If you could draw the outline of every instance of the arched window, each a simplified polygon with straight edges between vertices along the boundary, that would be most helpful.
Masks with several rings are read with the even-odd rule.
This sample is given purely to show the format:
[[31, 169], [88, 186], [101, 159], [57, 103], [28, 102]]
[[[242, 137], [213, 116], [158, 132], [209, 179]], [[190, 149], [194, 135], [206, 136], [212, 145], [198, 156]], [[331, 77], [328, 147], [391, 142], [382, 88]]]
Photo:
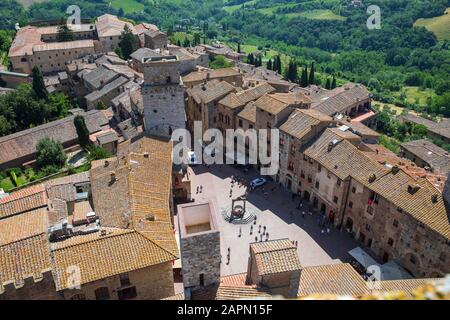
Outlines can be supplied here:
[[84, 293], [79, 293], [74, 295], [69, 299], [72, 300], [86, 300], [86, 297]]

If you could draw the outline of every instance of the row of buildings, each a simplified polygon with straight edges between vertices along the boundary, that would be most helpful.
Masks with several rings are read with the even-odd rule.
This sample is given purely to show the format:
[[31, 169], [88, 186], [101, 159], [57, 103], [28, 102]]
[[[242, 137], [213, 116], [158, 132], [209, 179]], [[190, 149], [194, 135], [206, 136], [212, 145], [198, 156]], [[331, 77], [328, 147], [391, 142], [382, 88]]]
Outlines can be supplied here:
[[[364, 86], [357, 84], [348, 84], [333, 90], [327, 90], [314, 86], [306, 88], [293, 88], [287, 93], [279, 92], [266, 81], [262, 80], [254, 87], [249, 86], [245, 74], [233, 73], [217, 76], [212, 72], [203, 77], [204, 71], [187, 75], [187, 83], [195, 77], [204, 81], [187, 89], [186, 113], [187, 117], [187, 128], [192, 129], [194, 121], [202, 121], [204, 130], [209, 128], [228, 129], [269, 129], [276, 128], [280, 130], [280, 169], [274, 179], [291, 192], [310, 202], [337, 227], [351, 234], [383, 261], [395, 260], [416, 277], [440, 277], [449, 272], [450, 225], [442, 190], [446, 179], [445, 175], [437, 178], [435, 173], [425, 170], [418, 170], [417, 165], [392, 153], [386, 156], [385, 149], [377, 144], [379, 134], [368, 127], [373, 123], [375, 112], [371, 107], [370, 94]], [[248, 146], [244, 153], [241, 157], [248, 156]]]
[[[116, 47], [125, 23], [110, 15], [104, 15], [77, 35], [77, 41], [92, 41], [101, 51], [89, 51], [64, 61], [64, 67], [55, 65], [58, 60], [46, 61], [41, 68], [52, 77], [57, 70], [59, 82], [64, 79], [78, 97], [84, 96], [88, 111], [78, 110], [87, 120], [89, 130], [107, 145], [111, 128], [122, 137], [115, 144], [115, 155], [109, 159], [94, 161], [89, 172], [51, 180], [0, 197], [0, 299], [218, 299], [269, 298], [275, 295], [294, 297], [316, 294], [363, 295], [375, 291], [411, 290], [449, 272], [450, 224], [439, 178], [386, 151], [377, 144], [378, 134], [370, 128], [375, 116], [369, 92], [364, 86], [352, 83], [330, 91], [314, 85], [304, 89], [285, 81], [277, 73], [241, 63], [233, 68], [214, 70], [196, 67], [207, 63], [206, 56], [168, 44], [161, 32], [151, 25], [130, 26], [142, 45], [127, 62], [108, 52]], [[223, 277], [220, 273], [220, 232], [212, 203], [191, 203], [174, 206], [177, 198], [190, 199], [190, 180], [185, 167], [173, 166], [173, 142], [169, 139], [174, 129], [185, 128], [192, 129], [194, 121], [202, 121], [204, 129], [280, 129], [280, 170], [273, 178], [288, 190], [308, 201], [336, 227], [350, 233], [382, 260], [394, 260], [415, 276], [428, 279], [381, 281], [372, 287], [348, 264], [308, 267], [301, 266], [295, 245], [288, 238], [250, 244], [247, 273]], [[75, 133], [71, 117], [60, 121], [2, 138], [0, 148], [11, 154], [2, 161], [9, 167], [30, 161], [38, 137], [49, 136], [59, 139], [68, 132]], [[30, 46], [22, 43], [30, 52], [25, 61], [12, 59], [14, 68], [31, 68], [42, 44]], [[47, 33], [38, 31], [43, 46], [60, 44]], [[175, 279], [182, 273], [183, 289], [175, 291]], [[99, 100], [111, 109], [96, 110]], [[13, 48], [17, 48], [23, 34], [19, 31]], [[67, 144], [76, 144], [76, 138], [67, 136]], [[175, 210], [178, 215], [178, 229], [174, 222]], [[246, 157], [248, 149], [239, 151]]]

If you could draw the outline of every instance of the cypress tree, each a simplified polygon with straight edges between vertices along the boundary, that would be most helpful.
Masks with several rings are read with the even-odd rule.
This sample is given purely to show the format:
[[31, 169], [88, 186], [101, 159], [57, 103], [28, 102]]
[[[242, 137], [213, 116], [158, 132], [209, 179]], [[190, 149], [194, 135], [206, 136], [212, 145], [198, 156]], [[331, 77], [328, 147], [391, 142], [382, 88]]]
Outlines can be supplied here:
[[328, 77], [326, 83], [325, 88], [329, 90], [331, 89], [331, 82], [329, 78]]
[[302, 87], [307, 87], [307, 72], [304, 67], [302, 70], [300, 85]]
[[333, 81], [332, 82], [331, 89], [335, 89], [337, 84], [336, 83], [336, 79], [334, 75], [333, 77]]
[[269, 59], [267, 63], [267, 68], [268, 70], [272, 70], [273, 66], [272, 61], [272, 59]]
[[315, 69], [314, 62], [312, 62], [310, 73], [309, 80], [309, 84], [315, 84]]
[[306, 64], [305, 66], [305, 70], [306, 86], [305, 86], [306, 88], [309, 84], [308, 73], [308, 68]]
[[249, 64], [250, 64], [254, 65], [255, 61], [254, 63], [254, 57], [252, 53], [250, 53], [249, 55], [248, 53], [247, 62]]
[[74, 125], [76, 129], [78, 137], [78, 140], [81, 147], [84, 148], [90, 145], [89, 135], [89, 131], [85, 123], [84, 117], [80, 115], [76, 115], [74, 119]]
[[38, 98], [47, 100], [48, 96], [48, 92], [45, 86], [44, 80], [42, 74], [40, 70], [37, 66], [34, 66], [32, 70], [32, 76], [33, 80], [32, 81], [32, 86], [35, 93]]
[[239, 41], [238, 44], [237, 49], [238, 53], [241, 53], [241, 45]]
[[277, 69], [273, 71], [277, 71], [281, 76], [282, 72], [282, 65], [280, 56], [278, 55], [276, 59], [277, 59]]

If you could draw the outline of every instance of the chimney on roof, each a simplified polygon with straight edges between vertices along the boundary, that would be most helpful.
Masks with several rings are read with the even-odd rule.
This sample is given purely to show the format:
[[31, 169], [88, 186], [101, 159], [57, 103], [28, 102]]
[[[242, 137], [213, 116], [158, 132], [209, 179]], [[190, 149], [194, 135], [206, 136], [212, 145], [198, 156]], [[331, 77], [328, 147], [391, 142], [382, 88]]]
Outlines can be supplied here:
[[207, 72], [206, 77], [207, 81], [208, 80], [212, 77], [211, 76], [210, 72]]
[[413, 195], [418, 191], [420, 190], [420, 186], [418, 185], [408, 185], [408, 194], [409, 192], [412, 196]]
[[110, 163], [109, 162], [108, 160], [105, 160], [104, 165], [104, 167], [108, 167]]
[[392, 172], [393, 174], [397, 174], [399, 171], [400, 170], [398, 166], [396, 165], [395, 164], [392, 168]]
[[107, 233], [106, 229], [101, 229], [100, 232], [100, 236], [106, 236]]
[[149, 158], [149, 153], [148, 152], [144, 152], [143, 156], [144, 154], [144, 158]]
[[116, 175], [115, 171], [111, 171], [110, 174], [111, 182], [115, 182], [116, 180]]
[[431, 200], [433, 204], [437, 203], [438, 201], [438, 196], [439, 195], [436, 194], [432, 195]]
[[369, 183], [373, 183], [376, 179], [376, 175], [375, 174], [371, 174], [369, 177]]

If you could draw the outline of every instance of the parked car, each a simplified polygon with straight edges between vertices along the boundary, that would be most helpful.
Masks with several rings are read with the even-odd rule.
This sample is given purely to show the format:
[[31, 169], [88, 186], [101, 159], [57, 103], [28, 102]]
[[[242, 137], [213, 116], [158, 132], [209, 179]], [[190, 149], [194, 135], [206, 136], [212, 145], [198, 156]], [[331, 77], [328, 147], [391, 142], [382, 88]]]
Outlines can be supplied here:
[[252, 180], [250, 184], [250, 185], [252, 188], [256, 188], [262, 186], [267, 183], [267, 180], [264, 178], [257, 178], [253, 180]]

